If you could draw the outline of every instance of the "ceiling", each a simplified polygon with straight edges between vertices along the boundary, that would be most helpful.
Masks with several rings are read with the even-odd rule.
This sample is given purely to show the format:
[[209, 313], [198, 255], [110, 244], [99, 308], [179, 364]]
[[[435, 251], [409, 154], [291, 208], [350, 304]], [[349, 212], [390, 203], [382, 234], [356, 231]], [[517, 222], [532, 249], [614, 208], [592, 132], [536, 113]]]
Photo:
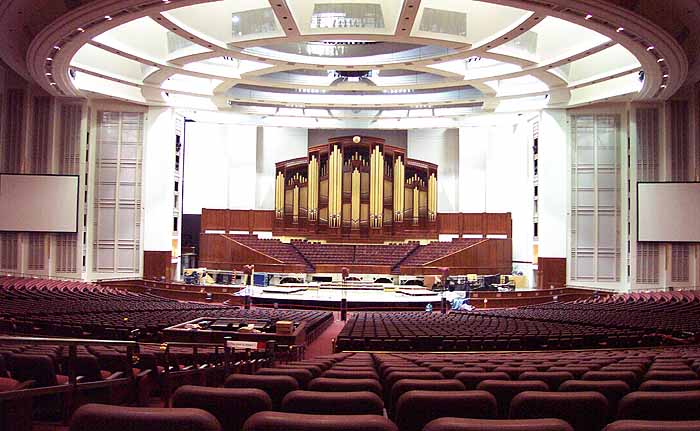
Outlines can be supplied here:
[[[21, 74], [28, 74], [50, 93], [71, 97], [108, 97], [142, 104], [235, 112], [242, 115], [358, 120], [458, 118], [487, 112], [508, 113], [552, 107], [572, 107], [608, 100], [657, 100], [671, 97], [686, 81], [686, 76], [694, 77], [699, 35], [687, 29], [699, 21], [697, 0], [655, 1], [488, 0], [245, 0], [158, 0], [30, 1], [8, 0], [0, 8], [0, 22], [8, 23], [1, 45], [3, 60]], [[672, 3], [680, 19], [668, 18], [669, 10], [658, 3]], [[653, 22], [642, 15], [653, 15]]]

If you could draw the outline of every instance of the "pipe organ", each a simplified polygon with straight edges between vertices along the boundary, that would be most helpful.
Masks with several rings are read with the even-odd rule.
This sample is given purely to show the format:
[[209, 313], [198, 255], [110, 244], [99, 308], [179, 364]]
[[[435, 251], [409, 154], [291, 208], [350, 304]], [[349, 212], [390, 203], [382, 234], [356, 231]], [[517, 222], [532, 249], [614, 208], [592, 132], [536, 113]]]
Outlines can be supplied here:
[[437, 232], [437, 166], [431, 163], [407, 158], [405, 149], [389, 145], [382, 139], [362, 136], [331, 138], [328, 143], [310, 148], [306, 157], [276, 163], [275, 218], [273, 233], [277, 235], [298, 235], [321, 238], [326, 237], [356, 239], [365, 237], [377, 240], [397, 238], [426, 238]]

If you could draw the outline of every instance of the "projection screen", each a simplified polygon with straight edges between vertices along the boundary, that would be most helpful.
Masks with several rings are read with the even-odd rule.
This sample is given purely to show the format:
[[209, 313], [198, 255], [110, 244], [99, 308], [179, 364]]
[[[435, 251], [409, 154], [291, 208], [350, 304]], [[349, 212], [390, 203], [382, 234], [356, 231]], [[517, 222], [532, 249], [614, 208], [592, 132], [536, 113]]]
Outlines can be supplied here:
[[700, 242], [700, 183], [669, 183], [637, 183], [638, 241], [659, 242]]
[[78, 196], [79, 176], [0, 174], [0, 231], [37, 232], [77, 233], [78, 221]]

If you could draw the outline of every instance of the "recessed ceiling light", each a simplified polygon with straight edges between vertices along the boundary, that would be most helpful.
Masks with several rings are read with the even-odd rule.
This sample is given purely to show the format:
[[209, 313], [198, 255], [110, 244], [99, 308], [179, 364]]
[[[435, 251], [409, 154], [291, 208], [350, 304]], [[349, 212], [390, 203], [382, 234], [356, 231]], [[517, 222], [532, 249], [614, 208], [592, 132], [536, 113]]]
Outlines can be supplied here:
[[664, 61], [664, 58], [659, 58], [657, 61], [657, 63], [660, 63]]
[[81, 33], [86, 31], [81, 27], [80, 27], [76, 29], [78, 30], [77, 31], [81, 32]]
[[58, 85], [54, 82], [50, 82], [50, 85], [53, 86]]
[[663, 89], [667, 88], [668, 87], [664, 84], [663, 84], [659, 87]]
[[105, 18], [106, 20], [111, 21], [112, 19], [112, 17], [108, 15], [106, 15]]
[[655, 49], [656, 48], [652, 45], [653, 46], [649, 46], [647, 49], [647, 51], [650, 51]]
[[669, 74], [665, 74], [664, 73], [663, 78], [668, 78], [669, 76]]
[[51, 61], [54, 59], [50, 57], [47, 57], [46, 59], [47, 61]]
[[624, 29], [623, 27], [618, 27], [616, 31], [617, 32], [619, 33], [625, 30]]
[[52, 76], [52, 73], [48, 72], [44, 74], [47, 76]]
[[591, 14], [587, 14], [585, 17], [586, 20], [590, 20], [592, 17], [592, 15]]
[[54, 46], [53, 48], [56, 50], [60, 50], [62, 48], [59, 46]]

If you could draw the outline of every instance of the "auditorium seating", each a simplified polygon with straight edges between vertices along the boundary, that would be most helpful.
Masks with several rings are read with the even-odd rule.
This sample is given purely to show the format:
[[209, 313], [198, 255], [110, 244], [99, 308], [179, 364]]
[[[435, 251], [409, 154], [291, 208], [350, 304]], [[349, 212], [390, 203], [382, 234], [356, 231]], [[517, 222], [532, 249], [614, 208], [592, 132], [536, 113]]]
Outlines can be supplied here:
[[0, 310], [0, 332], [8, 333], [41, 334], [59, 336], [125, 340], [133, 337], [136, 330], [140, 339], [159, 341], [161, 329], [201, 317], [222, 317], [248, 319], [289, 320], [299, 323], [306, 322], [305, 328], [308, 334], [331, 321], [332, 313], [317, 311], [255, 309], [247, 310], [211, 304], [186, 303], [146, 294], [141, 294], [80, 282], [11, 277], [0, 276], [0, 303], [4, 304]]
[[[693, 341], [696, 334], [700, 334], [700, 292], [668, 292], [648, 295], [615, 295], [568, 302], [554, 302], [517, 308], [481, 310], [477, 312], [453, 312], [446, 314], [414, 312], [396, 313], [358, 313], [352, 316], [338, 336], [338, 347], [343, 350], [405, 350], [425, 351], [448, 350], [529, 350], [546, 349], [644, 347], [665, 344], [680, 344]], [[679, 378], [689, 369], [670, 365], [659, 369], [655, 380]], [[626, 369], [606, 369], [601, 371], [634, 371], [630, 363]], [[582, 373], [574, 367], [570, 370], [551, 370], [571, 372], [578, 375]]]

